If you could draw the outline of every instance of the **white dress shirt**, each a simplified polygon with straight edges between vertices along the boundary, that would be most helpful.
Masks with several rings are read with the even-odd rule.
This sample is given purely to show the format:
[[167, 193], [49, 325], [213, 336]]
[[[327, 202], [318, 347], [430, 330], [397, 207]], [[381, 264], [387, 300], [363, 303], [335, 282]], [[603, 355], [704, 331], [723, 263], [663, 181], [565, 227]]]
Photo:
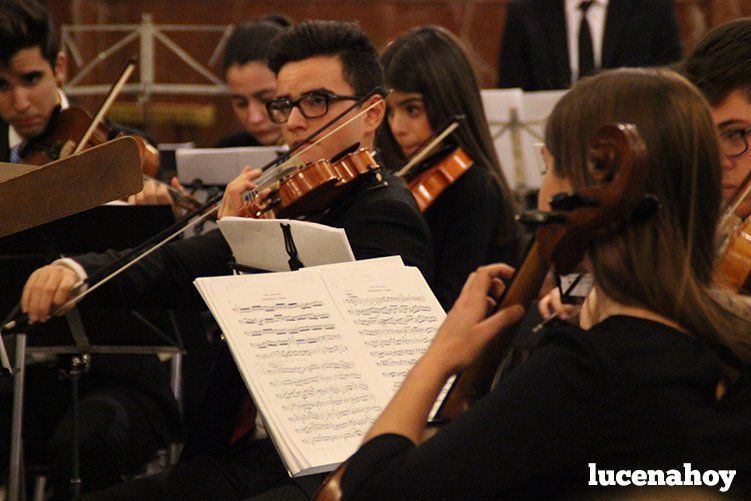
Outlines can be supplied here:
[[[568, 48], [570, 70], [571, 68], [572, 84], [578, 80], [579, 68], [579, 58], [578, 41], [579, 29], [582, 18], [582, 13], [579, 6], [583, 0], [565, 0], [565, 8]], [[592, 37], [593, 51], [595, 67], [600, 68], [602, 63], [602, 54], [606, 17], [609, 0], [595, 0], [586, 13], [589, 24]]]

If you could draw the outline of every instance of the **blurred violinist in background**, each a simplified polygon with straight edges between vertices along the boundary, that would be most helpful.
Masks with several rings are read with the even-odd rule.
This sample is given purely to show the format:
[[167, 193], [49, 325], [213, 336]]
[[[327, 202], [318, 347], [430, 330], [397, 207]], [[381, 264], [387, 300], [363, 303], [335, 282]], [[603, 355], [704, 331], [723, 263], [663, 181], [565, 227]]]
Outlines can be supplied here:
[[[102, 488], [121, 481], [124, 475], [135, 473], [152, 457], [157, 449], [179, 437], [179, 416], [166, 374], [155, 356], [125, 356], [94, 356], [90, 371], [81, 380], [80, 425], [81, 474], [84, 489]], [[60, 109], [67, 109], [70, 104], [58, 86], [64, 81], [66, 58], [59, 48], [48, 12], [34, 0], [0, 0], [0, 137], [0, 161], [20, 162], [23, 148], [46, 130]], [[59, 380], [56, 360], [26, 367], [27, 380], [23, 437], [27, 464], [49, 463], [49, 476], [57, 499], [69, 497], [73, 441], [69, 382]], [[8, 457], [11, 394], [0, 394], [0, 445], [0, 465], [5, 465]]]
[[275, 76], [266, 63], [266, 57], [272, 38], [292, 23], [282, 15], [269, 15], [236, 27], [229, 39], [225, 51], [223, 65], [223, 74], [230, 96], [233, 111], [243, 130], [220, 139], [215, 147], [268, 146], [282, 144], [281, 126], [270, 121], [264, 105], [274, 97], [276, 86]]
[[723, 169], [723, 193], [726, 203], [725, 215], [720, 222], [720, 233], [722, 244], [717, 270], [717, 280], [720, 285], [745, 294], [751, 293], [751, 239], [751, 220], [747, 219], [751, 211], [751, 154], [749, 150], [749, 136], [751, 132], [751, 17], [729, 22], [714, 29], [703, 38], [682, 64], [682, 71], [702, 92], [710, 104], [713, 119], [717, 128]]
[[[512, 195], [501, 169], [487, 124], [475, 74], [460, 41], [450, 31], [438, 26], [426, 26], [412, 29], [391, 43], [382, 55], [387, 85], [391, 90], [387, 100], [387, 121], [379, 132], [378, 142], [388, 167], [398, 171], [410, 158], [421, 153], [421, 148], [429, 144], [458, 115], [464, 116], [455, 131], [429, 152], [425, 159], [404, 175], [412, 191], [417, 197], [433, 235], [435, 272], [434, 292], [444, 308], [449, 309], [457, 297], [467, 276], [480, 265], [500, 261], [516, 263], [518, 259], [520, 230], [513, 219], [514, 207]], [[428, 196], [427, 200], [420, 200], [420, 195]]]

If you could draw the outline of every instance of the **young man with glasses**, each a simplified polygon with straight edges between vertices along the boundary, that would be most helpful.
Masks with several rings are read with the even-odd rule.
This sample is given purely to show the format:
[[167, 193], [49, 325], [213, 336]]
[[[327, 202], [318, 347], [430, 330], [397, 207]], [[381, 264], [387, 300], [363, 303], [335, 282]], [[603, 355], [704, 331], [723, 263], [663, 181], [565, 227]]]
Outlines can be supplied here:
[[[233, 441], [246, 390], [226, 349], [215, 364], [205, 404], [192, 426], [181, 461], [167, 476], [147, 477], [92, 495], [92, 499], [243, 499], [263, 491], [287, 478], [287, 473], [269, 440], [253, 440], [250, 434]], [[271, 112], [277, 121], [283, 121], [282, 132], [285, 142], [294, 147], [333, 117], [345, 111], [357, 96], [365, 96], [383, 84], [383, 72], [376, 52], [364, 33], [352, 24], [328, 21], [312, 21], [288, 28], [272, 44], [269, 65], [277, 76], [276, 97], [270, 104]], [[399, 254], [407, 265], [417, 266], [429, 278], [433, 252], [429, 230], [411, 194], [401, 181], [384, 171], [381, 178], [370, 178], [333, 203], [326, 213], [310, 218], [318, 222], [344, 229], [356, 258], [361, 259]], [[215, 231], [169, 244], [155, 252], [92, 295], [86, 302], [111, 303], [124, 300], [130, 307], [145, 303], [167, 306], [176, 304], [205, 308], [192, 283], [197, 276], [227, 275], [231, 252], [219, 231]], [[52, 308], [69, 296], [71, 287], [81, 276], [73, 268], [90, 273], [117, 258], [122, 253], [110, 252], [77, 257], [71, 267], [58, 263], [38, 270], [30, 277], [24, 292], [22, 307], [35, 322], [47, 319]], [[375, 132], [385, 115], [385, 104], [380, 96], [373, 94], [339, 121], [352, 119], [351, 123], [305, 153], [302, 160], [311, 161], [330, 157], [356, 144], [372, 149]], [[223, 215], [233, 215], [242, 205], [241, 194], [252, 187], [257, 171], [247, 170], [228, 186], [222, 206]]]
[[[712, 115], [717, 128], [723, 168], [723, 195], [730, 202], [743, 188], [742, 184], [751, 171], [751, 154], [749, 150], [749, 136], [751, 132], [751, 17], [728, 22], [714, 29], [703, 38], [682, 64], [682, 71], [701, 91], [710, 103]], [[736, 213], [739, 217], [744, 218], [751, 214], [751, 196], [738, 206]]]

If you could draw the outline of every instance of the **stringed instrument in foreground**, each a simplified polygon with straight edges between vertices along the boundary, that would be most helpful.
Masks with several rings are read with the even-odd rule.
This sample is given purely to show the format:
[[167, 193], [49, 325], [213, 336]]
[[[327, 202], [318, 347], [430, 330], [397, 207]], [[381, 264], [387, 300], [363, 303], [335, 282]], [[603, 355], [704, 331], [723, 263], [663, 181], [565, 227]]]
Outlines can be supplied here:
[[[644, 182], [647, 170], [647, 152], [635, 126], [628, 124], [604, 125], [590, 142], [589, 162], [595, 184], [585, 187], [573, 194], [564, 193], [556, 195], [551, 202], [552, 212], [530, 211], [519, 217], [522, 222], [536, 227], [535, 240], [500, 302], [499, 309], [519, 304], [527, 306], [536, 296], [551, 265], [557, 273], [570, 273], [582, 260], [591, 239], [595, 238], [599, 230], [627, 218], [643, 203], [654, 204], [655, 200], [644, 193]], [[507, 330], [498, 333], [488, 344], [478, 359], [465, 371], [458, 375], [449, 394], [444, 401], [436, 417], [438, 422], [443, 423], [453, 420], [490, 391], [498, 368], [507, 353], [511, 335]], [[318, 501], [335, 501], [342, 499], [341, 480], [346, 468], [346, 461], [326, 479], [313, 497]]]

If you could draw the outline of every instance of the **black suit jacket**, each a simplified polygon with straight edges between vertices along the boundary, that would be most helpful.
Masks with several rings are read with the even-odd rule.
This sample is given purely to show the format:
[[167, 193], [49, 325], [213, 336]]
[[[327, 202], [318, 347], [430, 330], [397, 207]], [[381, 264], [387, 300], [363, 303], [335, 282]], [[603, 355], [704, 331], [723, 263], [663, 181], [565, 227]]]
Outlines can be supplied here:
[[[399, 254], [407, 265], [418, 267], [430, 283], [432, 271], [433, 248], [429, 228], [421, 215], [411, 194], [400, 179], [385, 173], [386, 182], [360, 188], [337, 202], [317, 222], [344, 229], [357, 260]], [[228, 264], [232, 259], [231, 250], [218, 229], [205, 234], [168, 244], [152, 254], [89, 297], [86, 301], [90, 305], [121, 302], [135, 308], [147, 304], [154, 305], [206, 308], [192, 283], [196, 277], [226, 275], [229, 271]], [[205, 401], [189, 429], [189, 438], [183, 458], [201, 454], [220, 454], [226, 449], [232, 430], [232, 420], [245, 387], [225, 347], [214, 365]], [[109, 251], [103, 254], [90, 254], [75, 258], [89, 273], [115, 260], [122, 252]]]
[[10, 153], [8, 133], [9, 129], [8, 124], [0, 120], [0, 162], [9, 162]]
[[[512, 0], [508, 5], [507, 15], [499, 61], [498, 87], [520, 87], [527, 91], [569, 88], [571, 81], [571, 73], [569, 64], [566, 19], [563, 0]], [[602, 53], [602, 69], [610, 68], [666, 65], [681, 58], [681, 47], [673, 0], [610, 0], [607, 11]]]

